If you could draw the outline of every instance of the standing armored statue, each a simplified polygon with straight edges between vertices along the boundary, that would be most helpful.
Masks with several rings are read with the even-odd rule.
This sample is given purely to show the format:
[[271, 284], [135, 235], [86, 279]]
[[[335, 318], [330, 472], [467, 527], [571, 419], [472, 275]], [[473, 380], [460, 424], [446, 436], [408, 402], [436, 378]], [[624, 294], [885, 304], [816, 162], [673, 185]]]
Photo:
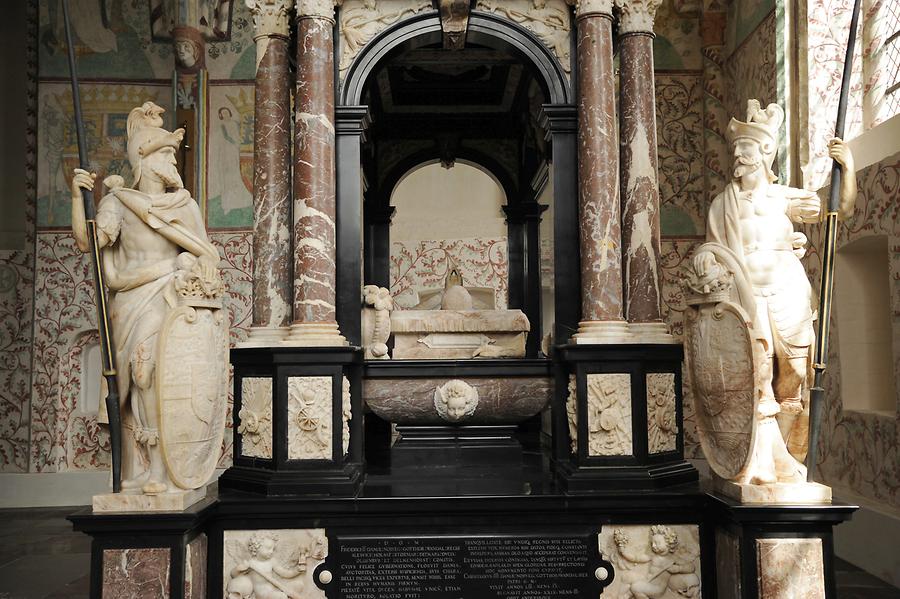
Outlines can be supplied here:
[[[805, 255], [806, 235], [794, 230], [794, 223], [812, 223], [820, 220], [821, 201], [815, 192], [777, 184], [772, 165], [776, 154], [778, 133], [784, 119], [783, 109], [773, 103], [763, 110], [757, 100], [749, 100], [746, 121], [732, 119], [726, 132], [735, 156], [731, 183], [713, 199], [709, 212], [705, 244], [698, 249], [689, 267], [687, 291], [689, 307], [686, 329], [688, 369], [694, 386], [701, 430], [699, 435], [707, 453], [719, 453], [709, 460], [723, 468], [713, 470], [726, 479], [752, 483], [799, 482], [806, 478], [802, 461], [807, 451], [808, 409], [807, 389], [814, 334], [813, 292], [800, 259]], [[829, 143], [829, 155], [842, 166], [841, 213], [851, 212], [856, 191], [853, 158], [845, 142], [836, 138]], [[741, 390], [731, 387], [744, 374], [740, 361], [730, 362], [738, 353], [746, 356], [756, 418], [735, 416], [742, 408], [730, 406]], [[729, 321], [723, 314], [733, 314], [734, 336], [724, 333]], [[747, 343], [743, 346], [740, 320], [745, 320]], [[743, 445], [727, 437], [742, 432]], [[738, 421], [745, 423], [745, 430], [739, 431]], [[736, 451], [735, 456], [724, 457], [730, 451]]]
[[[118, 389], [125, 413], [125, 428], [130, 429], [133, 442], [125, 441], [123, 493], [155, 495], [197, 489], [209, 481], [218, 458], [224, 427], [226, 393], [228, 323], [220, 302], [224, 287], [217, 268], [220, 258], [216, 247], [209, 241], [199, 206], [185, 188], [176, 166], [176, 153], [184, 133], [183, 128], [170, 133], [162, 128], [162, 108], [148, 101], [129, 113], [127, 155], [133, 171], [133, 188], [126, 187], [121, 176], [109, 176], [104, 182], [108, 192], [100, 201], [96, 215], [98, 250], [102, 251], [104, 275], [111, 294], [109, 316], [118, 367]], [[96, 175], [75, 168], [72, 184], [72, 229], [79, 248], [86, 252], [88, 243], [85, 215], [79, 188], [93, 190]]]

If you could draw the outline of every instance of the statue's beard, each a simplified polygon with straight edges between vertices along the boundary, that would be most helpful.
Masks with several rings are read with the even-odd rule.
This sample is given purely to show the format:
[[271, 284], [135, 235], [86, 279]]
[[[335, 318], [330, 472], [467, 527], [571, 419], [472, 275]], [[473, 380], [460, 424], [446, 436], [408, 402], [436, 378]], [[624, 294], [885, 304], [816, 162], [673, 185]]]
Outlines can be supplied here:
[[167, 189], [182, 189], [184, 186], [183, 181], [179, 173], [175, 167], [172, 166], [161, 169], [153, 169], [154, 174], [156, 174], [165, 185]]
[[763, 166], [763, 161], [759, 158], [755, 158], [740, 156], [735, 159], [733, 167], [733, 174], [734, 178], [739, 179], [754, 172]]

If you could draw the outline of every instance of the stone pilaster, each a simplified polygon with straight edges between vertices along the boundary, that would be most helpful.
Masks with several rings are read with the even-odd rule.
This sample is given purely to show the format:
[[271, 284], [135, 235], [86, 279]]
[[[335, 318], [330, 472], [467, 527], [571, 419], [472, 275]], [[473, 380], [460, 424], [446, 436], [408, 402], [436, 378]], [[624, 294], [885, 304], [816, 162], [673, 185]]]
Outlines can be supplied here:
[[661, 316], [660, 237], [660, 195], [659, 191], [653, 53], [653, 21], [661, 0], [615, 0], [620, 11], [619, 30], [620, 66], [620, 127], [622, 222], [622, 252], [625, 286], [625, 312], [633, 342], [665, 343], [673, 341]]
[[286, 335], [291, 318], [292, 284], [291, 280], [290, 223], [291, 208], [290, 121], [289, 28], [290, 0], [245, 0], [254, 20], [257, 63], [255, 87], [254, 193], [253, 276], [252, 325], [249, 340], [243, 345], [262, 346], [279, 344]]
[[297, 0], [297, 79], [295, 101], [293, 204], [294, 282], [293, 312], [294, 318], [286, 344], [296, 346], [331, 346], [348, 344], [340, 333], [336, 320], [336, 238], [334, 88], [334, 0]]
[[612, 17], [613, 0], [580, 0], [576, 2], [577, 42], [578, 132], [578, 170], [582, 313], [578, 331], [573, 338], [574, 343], [616, 343], [625, 341], [628, 337], [627, 326], [623, 317], [623, 294], [621, 264], [621, 238], [618, 173], [618, 152], [616, 136], [615, 83], [613, 69]]

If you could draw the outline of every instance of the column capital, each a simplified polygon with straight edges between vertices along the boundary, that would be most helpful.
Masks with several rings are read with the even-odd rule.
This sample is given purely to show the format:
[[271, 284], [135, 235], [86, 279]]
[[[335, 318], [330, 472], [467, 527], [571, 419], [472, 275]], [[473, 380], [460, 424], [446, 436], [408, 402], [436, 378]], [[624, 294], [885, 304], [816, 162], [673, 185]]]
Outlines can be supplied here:
[[245, 0], [246, 7], [251, 11], [254, 27], [254, 40], [262, 37], [279, 36], [287, 37], [289, 33], [289, 17], [292, 0]]
[[310, 18], [320, 18], [335, 22], [335, 7], [342, 5], [342, 0], [295, 0], [297, 19]]
[[620, 12], [619, 23], [619, 35], [634, 33], [640, 33], [652, 35], [654, 22], [657, 11], [663, 0], [615, 0], [615, 3]]
[[612, 0], [566, 0], [568, 4], [575, 6], [576, 19], [590, 15], [605, 15], [612, 18], [614, 1]]

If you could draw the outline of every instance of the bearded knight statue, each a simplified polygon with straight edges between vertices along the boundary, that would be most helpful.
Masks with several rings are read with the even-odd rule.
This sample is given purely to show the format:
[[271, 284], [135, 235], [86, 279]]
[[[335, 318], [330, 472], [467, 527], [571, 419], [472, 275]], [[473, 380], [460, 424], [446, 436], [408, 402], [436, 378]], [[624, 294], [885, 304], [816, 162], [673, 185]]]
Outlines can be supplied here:
[[[133, 187], [126, 187], [121, 176], [110, 176], [103, 181], [107, 191], [96, 212], [97, 246], [102, 255], [104, 277], [110, 292], [109, 318], [116, 357], [118, 390], [123, 414], [123, 470], [122, 493], [94, 497], [94, 510], [183, 509], [199, 498], [197, 491], [210, 480], [219, 456], [224, 431], [227, 391], [228, 318], [221, 304], [224, 288], [218, 269], [219, 251], [209, 240], [198, 204], [184, 187], [174, 158], [185, 130], [167, 131], [163, 129], [162, 108], [149, 101], [129, 113], [127, 155], [133, 171]], [[92, 191], [96, 175], [76, 168], [72, 184], [72, 229], [80, 250], [88, 250], [86, 219], [79, 188]]]
[[[734, 153], [733, 181], [713, 200], [709, 212], [705, 244], [698, 248], [689, 266], [686, 281], [685, 352], [701, 444], [712, 469], [721, 481], [733, 483], [743, 500], [791, 501], [791, 497], [802, 499], [801, 483], [807, 478], [803, 461], [808, 447], [808, 397], [814, 329], [813, 293], [800, 259], [805, 254], [806, 236], [795, 230], [793, 223], [813, 223], [820, 219], [821, 203], [817, 193], [776, 184], [772, 166], [776, 154], [778, 133], [784, 119], [783, 109], [773, 103], [763, 110], [757, 100], [749, 100], [746, 121], [731, 120], [726, 133]], [[841, 214], [852, 211], [856, 190], [853, 158], [845, 142], [836, 138], [829, 143], [829, 155], [840, 164], [844, 172], [841, 194]], [[794, 489], [780, 494], [774, 490], [786, 482]], [[759, 492], [768, 485], [770, 493]]]

